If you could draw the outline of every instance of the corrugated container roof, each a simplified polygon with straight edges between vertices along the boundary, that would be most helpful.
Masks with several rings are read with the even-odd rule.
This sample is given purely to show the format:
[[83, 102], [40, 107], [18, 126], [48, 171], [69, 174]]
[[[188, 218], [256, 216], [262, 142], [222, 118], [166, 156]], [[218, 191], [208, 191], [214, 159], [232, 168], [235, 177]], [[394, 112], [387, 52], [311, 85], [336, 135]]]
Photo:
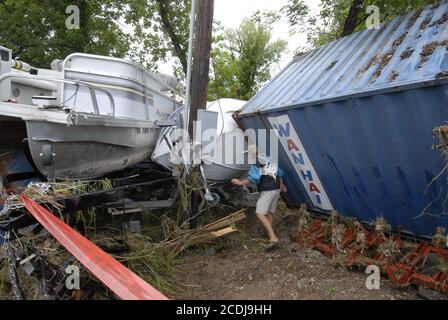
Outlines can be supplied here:
[[414, 85], [448, 76], [448, 1], [438, 5], [428, 6], [423, 10], [400, 17], [382, 25], [380, 30], [375, 29], [362, 31], [298, 56], [279, 74], [274, 78], [252, 99], [245, 105], [240, 115], [283, 109], [294, 106], [307, 106], [319, 104], [325, 101], [340, 100], [352, 95], [363, 94], [369, 95], [388, 90], [398, 90], [403, 86]]

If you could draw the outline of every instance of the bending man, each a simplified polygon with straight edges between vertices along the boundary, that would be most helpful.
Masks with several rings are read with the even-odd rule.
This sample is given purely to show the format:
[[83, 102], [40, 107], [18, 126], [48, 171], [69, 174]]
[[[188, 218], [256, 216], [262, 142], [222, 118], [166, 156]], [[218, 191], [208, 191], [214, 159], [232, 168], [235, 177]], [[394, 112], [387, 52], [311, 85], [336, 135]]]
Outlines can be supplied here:
[[283, 178], [284, 174], [277, 164], [271, 162], [270, 159], [265, 156], [258, 156], [256, 165], [253, 165], [250, 170], [248, 179], [243, 180], [235, 179], [231, 180], [232, 184], [240, 186], [246, 186], [252, 183], [257, 184], [258, 190], [260, 193], [260, 198], [257, 203], [256, 213], [258, 218], [266, 230], [271, 244], [276, 244], [279, 240], [273, 228], [273, 215], [276, 212], [281, 191], [287, 193], [287, 189], [283, 182]]

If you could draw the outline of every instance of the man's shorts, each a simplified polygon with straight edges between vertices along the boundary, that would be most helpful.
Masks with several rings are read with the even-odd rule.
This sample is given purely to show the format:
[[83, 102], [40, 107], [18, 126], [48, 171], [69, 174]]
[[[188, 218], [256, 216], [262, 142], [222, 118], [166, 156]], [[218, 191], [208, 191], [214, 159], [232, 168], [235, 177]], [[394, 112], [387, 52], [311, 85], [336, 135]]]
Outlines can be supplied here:
[[280, 200], [280, 190], [276, 190], [272, 191], [265, 191], [261, 192], [261, 195], [257, 203], [256, 212], [258, 214], [266, 215], [269, 213], [275, 213], [277, 209], [279, 198]]

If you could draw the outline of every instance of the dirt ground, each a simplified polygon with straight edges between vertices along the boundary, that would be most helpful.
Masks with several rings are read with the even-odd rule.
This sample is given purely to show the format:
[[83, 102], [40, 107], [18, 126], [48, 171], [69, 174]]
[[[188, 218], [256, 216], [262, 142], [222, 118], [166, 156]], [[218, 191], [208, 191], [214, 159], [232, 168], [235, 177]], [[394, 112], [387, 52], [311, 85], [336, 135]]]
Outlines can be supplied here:
[[287, 300], [400, 300], [419, 299], [416, 290], [412, 288], [402, 289], [396, 287], [386, 278], [381, 279], [381, 290], [367, 290], [365, 283], [368, 275], [361, 270], [351, 270], [335, 267], [331, 259], [327, 258], [317, 251], [307, 250], [302, 250], [290, 239], [294, 232], [294, 217], [287, 217], [291, 213], [286, 212], [286, 217], [276, 217], [277, 230], [282, 240], [281, 246], [276, 250], [269, 252], [264, 251], [263, 231], [257, 223], [254, 212], [249, 212], [248, 217], [244, 223], [239, 225], [240, 231], [227, 238], [224, 245], [202, 249], [198, 249], [191, 253], [184, 264], [179, 267], [176, 281], [182, 284], [178, 293], [172, 298], [179, 299], [212, 299], [261, 300], [266, 299]]

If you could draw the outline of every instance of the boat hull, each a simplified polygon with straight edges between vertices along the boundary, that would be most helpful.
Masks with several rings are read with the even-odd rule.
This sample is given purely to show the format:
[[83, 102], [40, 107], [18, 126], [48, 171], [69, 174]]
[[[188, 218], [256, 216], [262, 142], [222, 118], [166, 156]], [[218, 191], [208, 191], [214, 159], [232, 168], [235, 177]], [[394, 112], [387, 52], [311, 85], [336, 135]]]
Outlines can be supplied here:
[[[212, 183], [223, 183], [230, 182], [230, 180], [235, 178], [239, 178], [247, 174], [250, 168], [250, 166], [246, 164], [237, 165], [235, 164], [230, 165], [226, 165], [222, 163], [213, 162], [203, 163], [204, 174], [208, 181]], [[170, 152], [166, 143], [161, 142], [157, 147], [155, 152], [152, 157], [152, 160], [162, 166], [171, 171], [174, 171], [174, 165], [170, 161]]]
[[[202, 155], [204, 174], [208, 181], [214, 183], [226, 183], [235, 178], [239, 178], [247, 174], [251, 166], [248, 156], [248, 141], [232, 117], [232, 112], [240, 108], [246, 102], [232, 99], [220, 99], [222, 100], [210, 102], [206, 112], [198, 115], [202, 131], [209, 129], [215, 131], [215, 136], [211, 139], [206, 141], [202, 141]], [[168, 128], [161, 135], [152, 156], [153, 161], [163, 166], [169, 170], [174, 171], [175, 164], [180, 159], [173, 159], [173, 154], [166, 140], [173, 142], [177, 140], [176, 134], [172, 129]], [[175, 118], [183, 115], [183, 109], [180, 109], [169, 118]]]
[[[160, 129], [152, 128], [81, 126], [69, 126], [56, 123], [27, 121], [28, 140], [31, 156], [35, 165], [44, 176], [50, 176], [56, 179], [90, 179], [103, 176], [110, 172], [119, 171], [149, 158], [155, 146]], [[44, 154], [45, 150], [51, 150], [53, 154], [53, 165], [46, 165]]]
[[250, 167], [246, 165], [237, 165], [227, 166], [222, 164], [216, 163], [210, 164], [203, 164], [205, 175], [210, 182], [219, 182], [223, 183], [228, 182], [235, 178], [239, 178], [247, 174]]

